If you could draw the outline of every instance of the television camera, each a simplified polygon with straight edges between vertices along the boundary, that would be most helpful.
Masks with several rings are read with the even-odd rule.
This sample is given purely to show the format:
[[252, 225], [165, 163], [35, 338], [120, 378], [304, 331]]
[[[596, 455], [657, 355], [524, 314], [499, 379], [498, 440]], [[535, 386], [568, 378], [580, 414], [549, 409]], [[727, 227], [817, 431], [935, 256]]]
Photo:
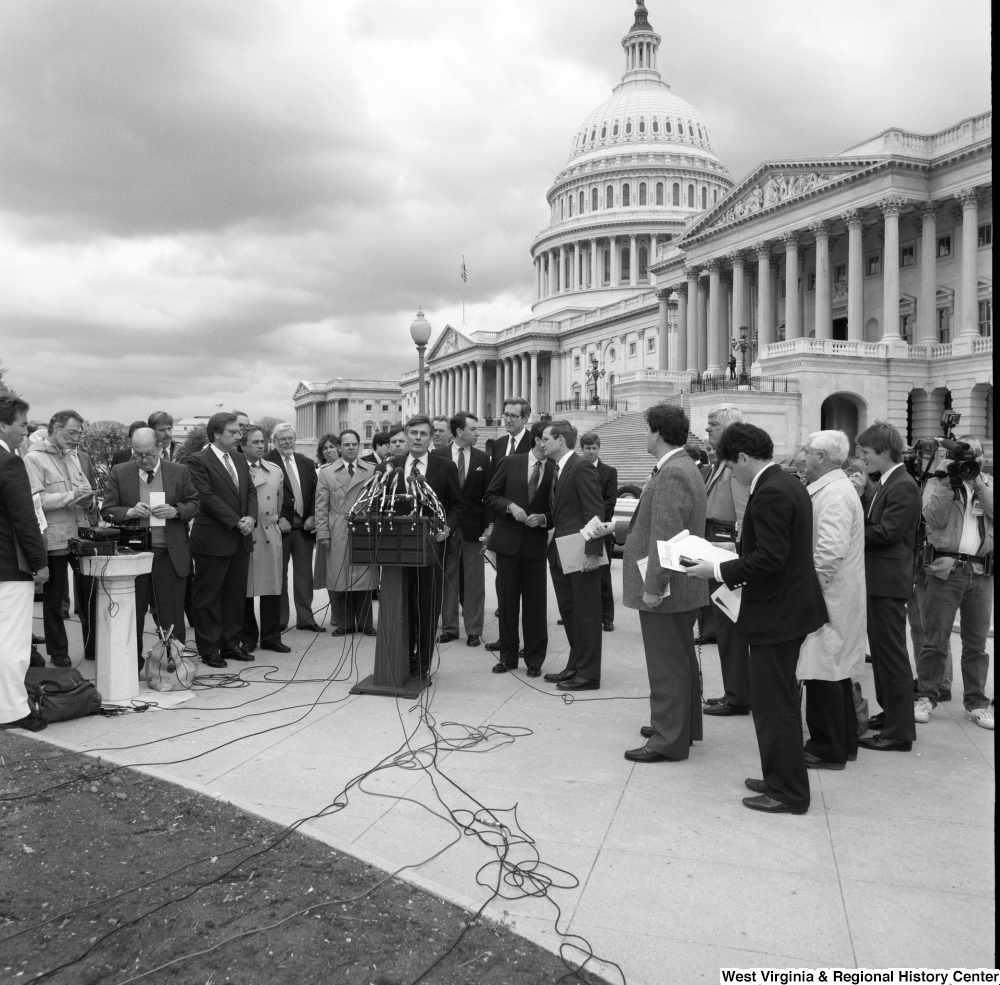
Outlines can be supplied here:
[[[961, 498], [961, 488], [964, 482], [973, 480], [983, 471], [975, 452], [969, 443], [956, 440], [953, 433], [961, 418], [961, 414], [951, 410], [944, 410], [940, 423], [943, 432], [943, 436], [927, 439], [919, 439], [904, 454], [904, 462], [911, 475], [922, 485], [930, 478], [948, 478], [956, 500]], [[941, 448], [947, 456], [943, 469], [930, 471]]]

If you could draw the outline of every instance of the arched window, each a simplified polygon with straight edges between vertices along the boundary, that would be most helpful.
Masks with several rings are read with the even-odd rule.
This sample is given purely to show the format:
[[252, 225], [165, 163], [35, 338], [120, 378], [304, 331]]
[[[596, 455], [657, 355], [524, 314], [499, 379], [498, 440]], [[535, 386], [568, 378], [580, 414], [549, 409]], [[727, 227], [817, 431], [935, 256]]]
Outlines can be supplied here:
[[703, 139], [702, 131], [700, 125], [697, 129], [698, 131], [698, 135], [699, 139]]
[[610, 284], [611, 268], [611, 251], [609, 246], [604, 247], [603, 266], [603, 283], [606, 285]]
[[639, 132], [641, 133], [645, 133], [646, 127], [645, 121], [644, 120], [640, 120], [639, 125]]
[[668, 135], [672, 133], [672, 126], [671, 121], [667, 120], [665, 122], [665, 131]]
[[630, 185], [626, 183], [622, 185], [621, 200], [622, 208], [630, 206]]
[[619, 124], [616, 122], [613, 127], [612, 134], [613, 137], [617, 137], [619, 133]]
[[630, 119], [626, 124], [625, 131], [626, 135], [631, 135], [632, 131], [632, 123]]
[[716, 204], [718, 201], [718, 189], [716, 188], [717, 189], [713, 189], [713, 204]]
[[672, 206], [680, 206], [680, 184], [675, 182], [672, 186]]
[[602, 125], [601, 134], [601, 138], [605, 140], [607, 132], [607, 128], [606, 124]]
[[695, 189], [693, 184], [689, 184], [687, 192], [687, 203], [688, 207], [693, 208], [695, 207]]
[[661, 182], [657, 182], [656, 187], [656, 206], [664, 206], [664, 184]]
[[647, 187], [645, 182], [640, 182], [639, 187], [639, 200], [638, 204], [644, 207], [647, 203]]
[[620, 283], [629, 283], [630, 271], [630, 246], [623, 246], [620, 252]]
[[579, 193], [579, 214], [583, 214], [585, 210], [585, 193], [581, 190]]
[[595, 141], [596, 137], [596, 130], [592, 130], [590, 136], [590, 140], [592, 144]]
[[659, 133], [659, 122], [655, 118], [652, 122], [652, 133]]
[[648, 248], [643, 244], [638, 247], [638, 277], [640, 281], [648, 280]]
[[606, 188], [605, 201], [605, 208], [610, 209], [614, 207], [614, 186], [609, 184]]
[[599, 196], [598, 189], [594, 187], [591, 194], [591, 211], [598, 211]]
[[694, 137], [694, 129], [693, 127], [689, 122], [688, 127], [689, 136]]
[[701, 207], [703, 210], [707, 209], [707, 188], [703, 186], [701, 190]]

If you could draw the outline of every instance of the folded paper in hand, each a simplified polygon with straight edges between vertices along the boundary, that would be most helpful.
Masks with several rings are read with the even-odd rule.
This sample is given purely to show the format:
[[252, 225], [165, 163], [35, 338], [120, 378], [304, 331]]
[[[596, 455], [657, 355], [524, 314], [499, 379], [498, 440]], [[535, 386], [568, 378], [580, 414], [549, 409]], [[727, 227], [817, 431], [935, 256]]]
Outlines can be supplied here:
[[[581, 571], [584, 564], [586, 540], [582, 531], [577, 533], [555, 538], [556, 545], [562, 570], [566, 574]], [[598, 560], [598, 566], [609, 564], [607, 553], [603, 549], [600, 555], [594, 555]]]
[[[149, 505], [151, 509], [160, 506], [166, 505], [165, 500], [165, 492], [150, 491], [149, 496]], [[160, 527], [165, 526], [166, 521], [163, 517], [149, 516], [149, 523], [150, 527]]]
[[601, 532], [603, 525], [602, 521], [596, 515], [579, 531], [588, 542], [596, 538], [604, 536]]
[[[645, 581], [648, 565], [648, 557], [638, 558], [636, 563], [643, 583], [645, 583]], [[670, 594], [670, 586], [668, 582], [664, 591], [660, 594], [660, 598], [663, 599], [667, 598]]]
[[740, 611], [742, 588], [733, 590], [722, 584], [711, 596], [712, 601], [722, 610], [733, 623], [737, 622]]
[[735, 556], [733, 551], [724, 549], [700, 537], [692, 535], [686, 529], [668, 541], [657, 541], [658, 550], [661, 566], [676, 571], [685, 571], [686, 567], [680, 560], [719, 562], [734, 560]]

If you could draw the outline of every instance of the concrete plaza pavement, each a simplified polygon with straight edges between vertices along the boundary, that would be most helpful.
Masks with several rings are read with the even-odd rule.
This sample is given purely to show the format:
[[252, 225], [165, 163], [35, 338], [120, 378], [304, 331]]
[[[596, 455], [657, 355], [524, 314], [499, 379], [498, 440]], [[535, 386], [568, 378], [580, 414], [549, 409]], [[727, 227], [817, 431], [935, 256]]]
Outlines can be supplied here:
[[[637, 729], [648, 721], [648, 688], [637, 616], [621, 607], [621, 561], [613, 562], [617, 628], [604, 636], [603, 688], [568, 701], [540, 678], [491, 674], [494, 655], [459, 641], [440, 646], [440, 665], [425, 701], [440, 736], [436, 757], [416, 750], [433, 742], [415, 702], [348, 694], [352, 682], [371, 673], [375, 640], [340, 638], [292, 630], [284, 639], [294, 650], [287, 656], [258, 651], [255, 664], [229, 666], [252, 683], [246, 688], [203, 691], [167, 710], [79, 720], [51, 726], [37, 738], [147, 771], [284, 824], [308, 817], [300, 831], [391, 872], [463, 906], [476, 912], [498, 884], [500, 828], [472, 821], [475, 813], [506, 824], [512, 833], [502, 896], [486, 905], [485, 914], [553, 951], [566, 941], [592, 949], [601, 960], [587, 966], [614, 981], [638, 985], [719, 981], [719, 967], [986, 968], [995, 966], [994, 736], [964, 718], [955, 634], [955, 700], [938, 706], [909, 755], [861, 751], [844, 772], [810, 771], [812, 806], [805, 816], [766, 816], [743, 808], [744, 778], [761, 775], [751, 718], [705, 718], [705, 736], [685, 763], [631, 764], [622, 753], [642, 743]], [[564, 667], [567, 645], [550, 588], [548, 671]], [[716, 648], [702, 649], [705, 696], [722, 694]], [[327, 809], [348, 785], [381, 762], [386, 765], [350, 788], [344, 809]], [[877, 709], [869, 665], [861, 682], [873, 712]], [[484, 639], [497, 637], [496, 619], [489, 616]], [[488, 578], [487, 613], [495, 609], [492, 578]], [[577, 961], [583, 956], [574, 946], [564, 953]], [[140, 698], [162, 700], [143, 686]], [[82, 655], [77, 632], [73, 662]]]

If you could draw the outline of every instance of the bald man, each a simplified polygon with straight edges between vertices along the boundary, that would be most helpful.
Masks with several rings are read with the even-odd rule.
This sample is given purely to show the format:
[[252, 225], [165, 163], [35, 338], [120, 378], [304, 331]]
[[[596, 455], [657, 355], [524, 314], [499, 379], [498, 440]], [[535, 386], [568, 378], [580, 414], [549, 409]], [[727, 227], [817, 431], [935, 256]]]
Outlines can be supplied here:
[[149, 528], [154, 559], [151, 574], [136, 577], [136, 610], [137, 644], [140, 670], [143, 664], [142, 652], [156, 641], [152, 634], [144, 647], [145, 616], [152, 600], [156, 624], [165, 632], [172, 627], [172, 636], [181, 643], [185, 643], [184, 597], [187, 578], [191, 570], [191, 555], [188, 539], [188, 523], [199, 511], [199, 500], [187, 466], [163, 459], [161, 441], [153, 429], [145, 427], [136, 430], [132, 437], [132, 460], [115, 466], [111, 470], [101, 514], [105, 520], [117, 526], [137, 526]]

